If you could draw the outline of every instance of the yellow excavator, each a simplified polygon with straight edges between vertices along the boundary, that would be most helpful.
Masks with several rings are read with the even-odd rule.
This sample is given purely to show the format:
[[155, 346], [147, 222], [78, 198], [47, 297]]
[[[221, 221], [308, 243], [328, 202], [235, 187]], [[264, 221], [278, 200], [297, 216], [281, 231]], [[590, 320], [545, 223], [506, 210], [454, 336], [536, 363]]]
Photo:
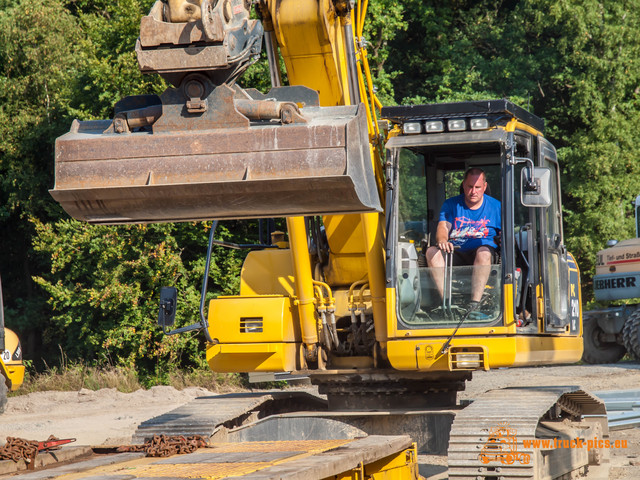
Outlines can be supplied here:
[[[307, 375], [328, 399], [329, 411], [456, 408], [455, 420], [446, 427], [450, 478], [554, 478], [603, 470], [607, 463], [605, 453], [528, 449], [528, 464], [485, 464], [478, 455], [492, 431], [505, 422], [517, 427], [519, 438], [604, 438], [608, 433], [603, 402], [576, 387], [492, 391], [461, 410], [455, 398], [475, 370], [578, 362], [583, 354], [579, 268], [564, 246], [559, 173], [556, 150], [543, 135], [545, 121], [507, 100], [382, 107], [374, 94], [363, 31], [368, 1], [316, 0], [259, 0], [255, 5], [259, 20], [250, 16], [251, 1], [235, 0], [170, 1], [157, 3], [142, 21], [136, 51], [141, 71], [160, 74], [171, 86], [162, 94], [126, 97], [115, 105], [113, 120], [74, 121], [70, 131], [56, 140], [55, 188], [50, 193], [72, 217], [92, 223], [109, 224], [213, 220], [199, 322], [173, 330], [177, 293], [171, 286], [162, 290], [159, 323], [169, 335], [200, 329], [207, 339], [207, 362], [215, 372], [289, 372]], [[424, 250], [434, 244], [439, 212], [446, 198], [458, 194], [463, 174], [470, 166], [484, 169], [492, 195], [502, 203], [499, 262], [492, 264], [478, 310], [472, 316], [468, 306], [473, 266], [428, 267]], [[286, 217], [287, 233], [273, 232], [273, 239], [251, 247], [242, 269], [239, 295], [220, 297], [204, 305], [210, 257], [218, 220]], [[270, 67], [272, 90], [266, 93], [240, 88], [235, 81], [259, 57], [263, 40]], [[282, 85], [281, 60], [289, 86]]]
[[18, 389], [23, 384], [25, 368], [22, 359], [22, 348], [18, 336], [11, 330], [4, 326], [4, 310], [2, 292], [2, 286], [0, 281], [0, 414], [4, 412], [7, 402], [7, 393]]

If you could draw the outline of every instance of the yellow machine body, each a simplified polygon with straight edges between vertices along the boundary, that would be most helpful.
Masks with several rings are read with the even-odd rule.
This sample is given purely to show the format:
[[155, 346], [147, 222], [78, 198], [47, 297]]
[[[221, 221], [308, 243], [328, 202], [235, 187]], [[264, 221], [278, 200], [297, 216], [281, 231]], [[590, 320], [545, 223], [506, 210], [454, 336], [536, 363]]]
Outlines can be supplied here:
[[[261, 0], [256, 4], [262, 22], [250, 19], [250, 2], [231, 1], [208, 4], [209, 12], [173, 22], [160, 1], [143, 20], [136, 51], [142, 72], [161, 74], [172, 86], [160, 96], [130, 96], [117, 103], [113, 121], [76, 122], [56, 143], [56, 187], [50, 192], [72, 216], [94, 223], [126, 223], [245, 218], [286, 217], [288, 237], [281, 247], [249, 252], [242, 270], [240, 295], [213, 299], [201, 324], [207, 335], [207, 361], [213, 370], [223, 372], [305, 371], [311, 375], [365, 370], [372, 377], [383, 370], [388, 377], [439, 372], [459, 380], [459, 373], [481, 369], [578, 361], [582, 353], [579, 273], [575, 260], [566, 252], [562, 231], [559, 174], [555, 148], [543, 138], [544, 121], [506, 100], [495, 100], [382, 108], [375, 96], [363, 36], [367, 2], [339, 2], [328, 0]], [[480, 315], [469, 321], [464, 305], [472, 270], [451, 267], [449, 293], [438, 300], [438, 272], [426, 266], [424, 251], [433, 241], [443, 200], [457, 193], [463, 172], [470, 167], [483, 167], [502, 207], [500, 262], [491, 266]], [[235, 85], [236, 76], [258, 56], [263, 29], [273, 88], [267, 95]], [[289, 87], [281, 87], [280, 57], [285, 65]]]
[[[536, 318], [526, 332], [516, 326], [513, 284], [504, 284], [501, 289], [503, 324], [498, 326], [474, 327], [461, 326], [450, 340], [454, 328], [403, 328], [398, 321], [397, 288], [385, 285], [385, 238], [383, 214], [369, 213], [358, 215], [324, 215], [321, 220], [328, 247], [327, 257], [320, 266], [314, 257], [309, 265], [308, 229], [298, 233], [291, 227], [296, 223], [301, 230], [302, 218], [289, 218], [289, 249], [249, 253], [242, 272], [240, 296], [211, 300], [209, 312], [209, 333], [216, 343], [208, 347], [207, 360], [215, 371], [266, 371], [275, 365], [282, 366], [271, 371], [313, 370], [317, 365], [312, 354], [305, 357], [305, 352], [323, 338], [322, 313], [332, 308], [336, 318], [347, 319], [355, 308], [372, 320], [375, 339], [384, 361], [363, 359], [362, 354], [333, 355], [328, 345], [328, 367], [351, 369], [374, 365], [379, 369], [386, 363], [393, 369], [406, 372], [450, 371], [575, 362], [580, 359], [582, 348], [579, 328], [556, 329], [552, 334], [545, 327], [543, 284], [536, 284]], [[345, 36], [344, 24], [362, 25], [362, 19], [338, 15], [330, 1], [307, 0], [303, 1], [279, 0], [265, 3], [268, 7], [274, 40], [284, 60], [289, 81], [293, 85], [303, 85], [319, 92], [320, 102], [323, 106], [347, 104], [351, 101], [347, 75], [348, 63], [346, 46], [356, 40]], [[382, 185], [382, 158], [375, 140], [379, 135], [374, 107], [367, 110], [374, 168]], [[502, 128], [506, 132], [521, 131], [535, 138], [541, 134], [536, 128], [514, 118]], [[265, 325], [263, 332], [242, 330], [242, 318], [254, 318]], [[290, 309], [284, 309], [269, 297], [261, 297], [256, 295], [283, 295], [293, 299]], [[365, 69], [358, 77], [363, 105], [373, 104], [364, 94], [368, 74]], [[292, 338], [293, 330], [284, 326], [290, 320], [301, 327]], [[359, 48], [357, 59], [366, 65], [366, 50]], [[314, 282], [324, 282], [330, 289], [314, 288]], [[280, 311], [285, 311], [281, 324], [273, 321]], [[315, 328], [316, 337], [302, 334]], [[445, 353], [440, 352], [447, 341], [451, 344]], [[246, 315], [241, 306], [245, 298], [247, 302]], [[355, 294], [364, 287], [366, 293]]]
[[[368, 65], [364, 27], [368, 1], [316, 0], [277, 0], [201, 2], [202, 15], [182, 13], [180, 1], [157, 2], [142, 22], [136, 51], [142, 72], [159, 74], [172, 85], [162, 94], [127, 97], [116, 104], [113, 121], [74, 122], [70, 131], [56, 141], [56, 184], [51, 193], [72, 217], [103, 224], [213, 220], [203, 285], [200, 322], [173, 329], [177, 289], [166, 286], [161, 294], [159, 323], [168, 335], [201, 329], [206, 337], [206, 360], [215, 372], [288, 372], [308, 376], [327, 399], [326, 409], [382, 413], [386, 432], [404, 428], [387, 419], [392, 409], [411, 424], [409, 412], [458, 405], [456, 396], [475, 370], [576, 362], [582, 355], [582, 321], [579, 269], [564, 245], [559, 167], [555, 148], [543, 137], [544, 121], [506, 99], [385, 107], [377, 99]], [[497, 254], [490, 265], [429, 265], [426, 252], [433, 246], [445, 199], [461, 194], [463, 175], [471, 168], [483, 169], [492, 215], [476, 221], [456, 216], [456, 231], [493, 242]], [[240, 275], [240, 294], [212, 299], [204, 315], [212, 245], [242, 246], [214, 240], [217, 220], [286, 217], [287, 234], [273, 232], [271, 241], [251, 246]], [[564, 434], [568, 417], [580, 435], [607, 434], [599, 425], [574, 424], [582, 414], [604, 414], [604, 406], [580, 390], [542, 388], [525, 391], [518, 405], [529, 412], [525, 424], [533, 439], [541, 429]], [[457, 409], [448, 439], [450, 476], [493, 476], [495, 471], [480, 463], [478, 439], [496, 426], [486, 412], [499, 412], [512, 393], [478, 397], [469, 408]], [[358, 458], [356, 464], [330, 473], [323, 467], [343, 449], [334, 449], [313, 463], [308, 457], [299, 465], [284, 467], [292, 478], [356, 478], [417, 478], [415, 451], [405, 443], [370, 463]], [[597, 454], [576, 462], [558, 452], [541, 452], [525, 475], [548, 478], [573, 475], [601, 460]], [[273, 86], [267, 94], [237, 86], [236, 79], [259, 55], [263, 37]], [[240, 418], [261, 418], [253, 399], [232, 398], [245, 412], [218, 425], [240, 425]], [[227, 464], [196, 462], [200, 477], [226, 471]], [[163, 475], [167, 466], [145, 466], [132, 476]], [[510, 409], [500, 420], [522, 421], [520, 409]], [[541, 417], [559, 427], [536, 428]], [[260, 20], [253, 19], [248, 9], [255, 4]], [[288, 409], [301, 407], [288, 398]], [[372, 435], [362, 440], [380, 443]], [[268, 408], [278, 411], [271, 397]]]
[[4, 340], [5, 344], [4, 351], [0, 351], [0, 368], [6, 384], [10, 391], [15, 391], [23, 384], [25, 371], [25, 367], [22, 361], [22, 354], [20, 342], [17, 335], [10, 329], [4, 327]]

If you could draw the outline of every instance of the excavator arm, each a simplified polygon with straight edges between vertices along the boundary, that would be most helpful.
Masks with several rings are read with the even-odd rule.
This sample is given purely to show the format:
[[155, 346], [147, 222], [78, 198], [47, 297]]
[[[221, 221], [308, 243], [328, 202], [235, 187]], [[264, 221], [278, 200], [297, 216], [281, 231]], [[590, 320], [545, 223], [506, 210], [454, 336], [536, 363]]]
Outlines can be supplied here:
[[108, 224], [308, 215], [381, 211], [379, 161], [372, 159], [369, 145], [371, 113], [366, 104], [351, 100], [357, 79], [355, 72], [348, 74], [345, 45], [353, 45], [353, 36], [345, 41], [348, 30], [339, 27], [351, 16], [348, 11], [341, 14], [332, 1], [263, 1], [258, 7], [271, 31], [268, 47], [273, 56], [277, 44], [284, 58], [291, 87], [277, 85], [267, 94], [240, 88], [235, 81], [260, 54], [263, 32], [262, 22], [249, 18], [250, 2], [204, 0], [198, 9], [187, 9], [184, 2], [157, 2], [142, 20], [136, 51], [141, 72], [159, 74], [171, 85], [163, 94], [127, 97], [116, 104], [112, 121], [74, 121], [70, 131], [56, 141], [56, 183], [51, 193], [71, 216], [92, 223]]

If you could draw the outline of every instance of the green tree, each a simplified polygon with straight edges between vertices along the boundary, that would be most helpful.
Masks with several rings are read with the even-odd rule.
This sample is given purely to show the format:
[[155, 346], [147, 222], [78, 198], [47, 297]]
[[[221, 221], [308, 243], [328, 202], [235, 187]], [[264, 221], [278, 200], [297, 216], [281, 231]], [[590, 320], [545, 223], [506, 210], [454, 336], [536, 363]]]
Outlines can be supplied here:
[[[154, 324], [160, 285], [175, 284], [182, 291], [179, 324], [195, 322], [207, 235], [205, 223], [119, 227], [93, 227], [68, 220], [46, 192], [52, 185], [54, 139], [68, 130], [72, 119], [111, 118], [114, 103], [128, 95], [161, 92], [167, 85], [156, 75], [140, 75], [134, 51], [141, 16], [148, 12], [153, 0], [93, 1], [0, 0], [0, 220], [2, 227], [0, 265], [8, 308], [7, 321], [34, 338], [45, 332], [44, 354], [62, 344], [69, 355], [139, 366], [149, 373], [157, 360], [162, 365], [194, 365], [202, 361], [198, 338], [162, 338]], [[546, 119], [546, 135], [558, 148], [563, 171], [565, 232], [570, 250], [574, 252], [588, 282], [596, 253], [608, 238], [632, 236], [631, 201], [640, 191], [639, 160], [634, 134], [640, 122], [638, 105], [640, 14], [633, 1], [581, 2], [542, 0], [475, 1], [371, 0], [365, 30], [368, 54], [378, 95], [384, 103], [415, 103], [508, 97]], [[210, 294], [234, 292], [242, 256], [236, 251], [215, 249]], [[256, 240], [255, 224], [243, 222], [225, 222], [217, 237], [243, 242]], [[270, 88], [265, 58], [251, 67], [238, 83], [265, 91]], [[25, 346], [32, 353], [38, 345], [29, 340]], [[584, 297], [592, 295], [588, 283]]]
[[87, 112], [79, 118], [112, 118], [114, 104], [125, 96], [141, 94], [161, 93], [167, 86], [163, 79], [157, 75], [143, 75], [139, 70], [135, 50], [136, 41], [138, 37], [141, 17], [149, 12], [155, 0], [120, 0], [116, 2], [80, 2], [76, 4], [78, 21], [86, 35], [85, 50], [89, 60], [87, 66], [77, 80], [82, 87], [75, 92], [74, 103], [81, 112]]
[[640, 14], [633, 1], [618, 2], [530, 0], [493, 2], [457, 0], [453, 2], [406, 0], [406, 11], [413, 13], [406, 33], [399, 34], [393, 45], [397, 53], [390, 58], [390, 70], [403, 70], [395, 85], [396, 96], [405, 102], [416, 103], [508, 97], [546, 119], [546, 136], [557, 146], [563, 173], [563, 194], [566, 241], [582, 269], [585, 282], [584, 298], [592, 298], [590, 278], [594, 271], [595, 254], [609, 238], [633, 236], [630, 202], [640, 191], [638, 175], [640, 153], [633, 134], [639, 121], [638, 100], [640, 79], [639, 48]]
[[[555, 33], [557, 47], [562, 56], [557, 62], [558, 67], [548, 81], [548, 103], [556, 98], [556, 107], [550, 108], [554, 127], [553, 133], [562, 147], [559, 152], [565, 171], [565, 219], [569, 245], [576, 255], [587, 279], [594, 273], [595, 255], [610, 238], [627, 238], [634, 235], [631, 203], [640, 190], [640, 147], [633, 137], [640, 123], [640, 113], [638, 99], [640, 80], [640, 13], [635, 2], [598, 2], [592, 1], [574, 5], [570, 2], [562, 2], [556, 5], [549, 3], [548, 29]], [[587, 298], [591, 297], [591, 285], [587, 284]], [[543, 22], [541, 14], [538, 21]]]
[[[163, 285], [174, 285], [180, 292], [176, 325], [182, 326], [199, 321], [200, 294], [199, 287], [204, 270], [204, 256], [209, 223], [132, 225], [115, 227], [90, 225], [73, 220], [61, 220], [52, 225], [35, 221], [36, 230], [35, 249], [51, 260], [51, 269], [34, 280], [48, 292], [52, 315], [44, 333], [46, 341], [59, 343], [70, 359], [95, 359], [99, 363], [136, 368], [141, 375], [152, 375], [157, 369], [168, 370], [178, 367], [202, 366], [204, 362], [201, 346], [202, 335], [186, 335], [164, 336], [157, 325], [158, 295]], [[209, 296], [236, 293], [241, 256], [216, 248], [213, 256]], [[200, 247], [200, 255], [183, 258], [181, 243]], [[229, 237], [228, 231], [223, 225], [217, 233], [217, 238]]]
[[26, 355], [49, 359], [51, 352], [57, 350], [55, 337], [45, 337], [45, 344], [40, 333], [48, 328], [48, 312], [44, 292], [34, 284], [32, 277], [47, 272], [47, 259], [32, 250], [31, 244], [36, 232], [30, 218], [47, 223], [66, 216], [46, 191], [53, 186], [53, 155], [55, 138], [67, 131], [74, 118], [84, 119], [111, 116], [114, 102], [126, 94], [161, 91], [164, 83], [156, 76], [142, 77], [137, 67], [134, 50], [141, 15], [147, 12], [153, 1], [126, 0], [117, 2], [97, 2], [81, 0], [67, 3], [57, 0], [51, 2], [19, 0], [15, 2], [0, 1], [0, 178], [1, 186], [0, 221], [4, 230], [1, 238], [0, 269], [3, 279], [7, 324], [20, 333]]
[[83, 33], [75, 19], [58, 0], [35, 1], [0, 2], [0, 223], [3, 233], [0, 239], [0, 272], [3, 276], [7, 311], [7, 324], [24, 333], [23, 344], [37, 349], [38, 330], [43, 326], [42, 299], [30, 277], [41, 267], [33, 256], [30, 246], [33, 228], [28, 221], [29, 215], [44, 219], [54, 218], [61, 213], [46, 191], [53, 183], [53, 145], [55, 137], [66, 128], [77, 85], [74, 80], [88, 60], [82, 48]]

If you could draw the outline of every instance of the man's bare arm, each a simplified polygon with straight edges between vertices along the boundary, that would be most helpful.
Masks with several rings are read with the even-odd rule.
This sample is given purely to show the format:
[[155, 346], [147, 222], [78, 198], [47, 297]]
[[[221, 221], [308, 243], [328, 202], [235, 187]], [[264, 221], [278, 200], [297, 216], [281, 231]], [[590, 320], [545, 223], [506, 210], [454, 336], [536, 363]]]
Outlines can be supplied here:
[[445, 251], [449, 253], [453, 252], [453, 245], [449, 241], [449, 233], [451, 228], [451, 224], [446, 221], [439, 221], [436, 232], [436, 245], [440, 250]]

